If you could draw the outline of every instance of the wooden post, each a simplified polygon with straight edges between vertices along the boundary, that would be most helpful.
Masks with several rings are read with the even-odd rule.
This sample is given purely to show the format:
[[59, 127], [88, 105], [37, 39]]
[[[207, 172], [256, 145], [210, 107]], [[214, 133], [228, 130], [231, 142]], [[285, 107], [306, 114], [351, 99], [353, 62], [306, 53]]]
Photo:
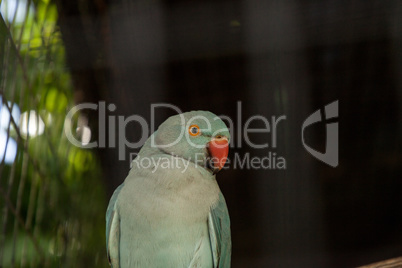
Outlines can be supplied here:
[[397, 257], [399, 258], [395, 258], [386, 260], [371, 264], [359, 267], [360, 268], [395, 268], [402, 267], [402, 257]]

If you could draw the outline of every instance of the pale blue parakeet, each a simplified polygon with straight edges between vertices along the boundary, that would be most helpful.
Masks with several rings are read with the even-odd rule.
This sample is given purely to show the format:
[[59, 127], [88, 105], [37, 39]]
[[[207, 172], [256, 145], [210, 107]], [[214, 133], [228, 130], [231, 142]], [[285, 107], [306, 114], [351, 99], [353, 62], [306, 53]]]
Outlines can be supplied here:
[[228, 129], [222, 120], [212, 113], [203, 111], [193, 111], [169, 117], [146, 142], [132, 163], [132, 167], [124, 183], [116, 189], [109, 203], [106, 215], [106, 242], [109, 261], [113, 268], [142, 267], [170, 267], [174, 268], [185, 267], [230, 267], [231, 253], [230, 221], [226, 204], [215, 178], [215, 173], [223, 167], [227, 158], [230, 136]]

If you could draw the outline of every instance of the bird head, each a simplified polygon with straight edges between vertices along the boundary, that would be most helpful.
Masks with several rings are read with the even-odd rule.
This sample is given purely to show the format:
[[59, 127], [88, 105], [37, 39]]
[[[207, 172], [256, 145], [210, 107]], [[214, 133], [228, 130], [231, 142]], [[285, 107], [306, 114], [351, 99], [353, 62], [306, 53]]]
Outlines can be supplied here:
[[197, 164], [202, 164], [214, 174], [221, 170], [226, 162], [228, 154], [230, 138], [230, 133], [224, 122], [217, 116], [211, 112], [203, 111], [193, 111], [172, 116], [165, 121], [152, 136], [151, 146], [157, 148], [165, 153], [184, 158]]

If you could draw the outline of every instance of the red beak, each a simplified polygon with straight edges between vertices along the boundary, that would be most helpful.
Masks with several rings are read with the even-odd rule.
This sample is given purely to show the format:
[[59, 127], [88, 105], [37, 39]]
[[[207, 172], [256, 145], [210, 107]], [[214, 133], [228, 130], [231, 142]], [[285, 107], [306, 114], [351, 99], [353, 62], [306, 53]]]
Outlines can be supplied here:
[[229, 148], [229, 144], [227, 138], [222, 136], [217, 136], [210, 141], [207, 146], [210, 155], [212, 159], [210, 164], [212, 165], [213, 174], [214, 174], [221, 170], [225, 164], [227, 159]]

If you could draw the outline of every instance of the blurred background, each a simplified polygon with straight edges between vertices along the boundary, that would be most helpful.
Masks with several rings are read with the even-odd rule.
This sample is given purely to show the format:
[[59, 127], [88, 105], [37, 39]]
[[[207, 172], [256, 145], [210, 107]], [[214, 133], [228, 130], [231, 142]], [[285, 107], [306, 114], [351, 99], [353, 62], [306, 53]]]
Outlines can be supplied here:
[[[118, 1], [106, 0], [2, 0], [1, 4], [0, 37], [0, 267], [108, 267], [105, 246], [105, 212], [109, 198], [128, 173], [130, 154], [139, 150], [126, 148], [124, 160], [119, 160], [119, 148], [81, 148], [69, 143], [64, 131], [66, 115], [76, 104], [105, 102], [116, 106], [115, 111], [108, 110], [106, 120], [99, 120], [99, 110], [83, 110], [72, 117], [70, 122], [76, 138], [83, 146], [105, 134], [108, 143], [120, 144], [117, 137], [103, 132], [104, 127], [119, 130], [111, 125], [110, 117], [139, 115], [151, 122], [151, 104], [168, 103], [178, 106], [182, 111], [207, 110], [232, 118], [237, 129], [252, 115], [273, 116], [287, 115], [278, 125], [277, 148], [253, 149], [244, 143], [231, 149], [229, 159], [236, 154], [263, 157], [272, 151], [286, 160], [286, 169], [228, 169], [217, 175], [230, 212], [233, 244], [232, 267], [352, 267], [402, 255], [402, 2], [397, 0], [308, 1], [286, 0], [217, 0], [213, 1], [155, 0]], [[301, 126], [309, 115], [337, 99], [339, 104], [339, 165], [335, 168], [317, 160], [306, 151], [301, 141]], [[305, 131], [306, 143], [317, 151], [325, 152], [326, 121], [311, 126]], [[133, 143], [141, 138], [141, 126], [134, 122], [127, 124], [124, 135]], [[271, 143], [271, 134], [255, 133], [249, 136], [254, 143]], [[175, 111], [168, 109], [157, 109], [156, 127]], [[262, 127], [261, 121], [253, 121], [252, 128]]]

